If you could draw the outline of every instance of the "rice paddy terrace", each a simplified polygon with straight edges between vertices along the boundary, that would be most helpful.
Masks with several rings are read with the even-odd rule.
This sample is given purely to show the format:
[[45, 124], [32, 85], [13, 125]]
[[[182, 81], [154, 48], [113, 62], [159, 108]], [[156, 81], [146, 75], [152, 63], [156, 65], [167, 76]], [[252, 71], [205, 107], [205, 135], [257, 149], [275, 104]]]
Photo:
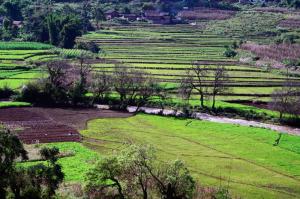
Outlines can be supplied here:
[[0, 87], [8, 86], [13, 89], [18, 89], [29, 82], [35, 80], [44, 76], [44, 72], [42, 67], [40, 67], [41, 63], [51, 60], [62, 58], [72, 58], [77, 55], [83, 51], [76, 49], [61, 49], [55, 48], [51, 45], [33, 42], [0, 42]]
[[[209, 65], [212, 71], [219, 65], [224, 66], [229, 72], [230, 78], [226, 85], [231, 88], [230, 91], [219, 98], [223, 100], [237, 99], [253, 99], [266, 100], [270, 95], [274, 89], [280, 87], [286, 79], [283, 73], [278, 71], [272, 71], [252, 65], [239, 63], [237, 59], [232, 58], [228, 58], [223, 55], [226, 45], [230, 45], [235, 41], [241, 40], [236, 36], [227, 37], [215, 34], [211, 30], [205, 29], [201, 23], [195, 26], [187, 25], [162, 26], [156, 25], [111, 26], [105, 29], [85, 35], [78, 40], [87, 40], [96, 42], [104, 51], [105, 63], [97, 63], [93, 64], [94, 70], [101, 71], [111, 72], [115, 64], [124, 65], [138, 69], [144, 69], [154, 75], [159, 82], [166, 83], [175, 92], [178, 87], [180, 80], [184, 75], [187, 68], [191, 67], [193, 62], [197, 62], [202, 65]], [[256, 38], [252, 37], [253, 40], [263, 40], [259, 37]], [[294, 78], [296, 82], [300, 82], [300, 78]], [[195, 99], [198, 96], [194, 95]]]
[[40, 69], [34, 66], [33, 61], [40, 61], [44, 60], [51, 59], [55, 56], [48, 50], [52, 48], [52, 46], [46, 44], [26, 42], [1, 42], [0, 45], [0, 87], [7, 86], [11, 88], [16, 89], [20, 87], [24, 84], [41, 76], [42, 73]]

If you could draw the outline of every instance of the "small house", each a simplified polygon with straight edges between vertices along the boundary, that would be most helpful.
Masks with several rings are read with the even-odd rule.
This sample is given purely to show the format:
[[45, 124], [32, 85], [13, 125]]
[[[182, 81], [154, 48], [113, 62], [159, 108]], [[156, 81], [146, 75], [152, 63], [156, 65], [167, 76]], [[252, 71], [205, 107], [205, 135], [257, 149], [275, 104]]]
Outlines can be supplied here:
[[152, 21], [152, 23], [157, 24], [170, 24], [171, 22], [171, 15], [170, 17], [169, 13], [165, 12], [161, 12], [150, 10], [152, 11], [145, 11], [143, 15], [146, 20]]
[[23, 22], [21, 21], [13, 21], [12, 24], [12, 26], [19, 28], [21, 28], [23, 26]]

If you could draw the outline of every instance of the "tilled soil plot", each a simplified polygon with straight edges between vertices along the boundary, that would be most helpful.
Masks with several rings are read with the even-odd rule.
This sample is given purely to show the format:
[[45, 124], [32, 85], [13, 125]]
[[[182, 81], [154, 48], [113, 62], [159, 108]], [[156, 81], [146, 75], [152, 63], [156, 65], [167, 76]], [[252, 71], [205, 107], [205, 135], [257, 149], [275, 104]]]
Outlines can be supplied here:
[[18, 135], [18, 136], [24, 143], [29, 144], [41, 143], [58, 142], [78, 142], [81, 140], [81, 136], [77, 130], [85, 128], [86, 122], [89, 120], [99, 118], [128, 117], [132, 115], [132, 114], [107, 110], [91, 109], [72, 109], [50, 108], [35, 108], [27, 107], [25, 108], [8, 108], [0, 109], [0, 121], [6, 126]]

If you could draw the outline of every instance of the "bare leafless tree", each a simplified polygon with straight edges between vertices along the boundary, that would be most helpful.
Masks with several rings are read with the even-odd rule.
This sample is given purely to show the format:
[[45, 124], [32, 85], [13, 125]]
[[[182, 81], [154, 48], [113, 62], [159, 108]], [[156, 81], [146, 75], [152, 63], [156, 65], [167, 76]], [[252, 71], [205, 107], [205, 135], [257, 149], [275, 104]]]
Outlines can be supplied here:
[[289, 82], [281, 88], [276, 90], [272, 93], [272, 99], [269, 105], [271, 109], [278, 111], [280, 115], [280, 119], [282, 119], [285, 113], [288, 114], [296, 116], [300, 113], [300, 87], [291, 82]]
[[112, 88], [112, 77], [107, 72], [103, 71], [101, 72], [97, 72], [92, 75], [92, 81], [90, 85], [90, 88], [93, 94], [93, 103], [94, 103], [96, 99], [104, 100], [105, 95], [108, 95]]
[[178, 93], [181, 98], [182, 99], [187, 103], [185, 104], [189, 104], [189, 101], [192, 93], [193, 87], [193, 78], [190, 74], [190, 70], [188, 70], [185, 76], [184, 75], [180, 82], [180, 86], [178, 90]]
[[73, 70], [70, 76], [72, 76], [68, 79], [72, 79], [72, 87], [69, 91], [70, 98], [73, 105], [76, 105], [85, 101], [85, 93], [88, 91], [89, 85], [90, 82], [88, 80], [90, 79], [91, 65], [88, 63], [86, 63], [86, 58], [82, 56], [79, 60], [79, 64], [74, 64], [73, 66]]
[[166, 105], [171, 101], [170, 93], [169, 93], [167, 88], [167, 84], [157, 84], [155, 91], [155, 95], [157, 98], [157, 100], [161, 110], [160, 112], [163, 113], [164, 110]]
[[137, 103], [137, 107], [136, 111], [138, 111], [140, 107], [145, 105], [150, 99], [152, 97], [157, 94], [157, 90], [159, 86], [151, 75], [152, 74], [148, 73], [144, 72], [145, 73], [141, 73], [139, 79], [140, 77], [142, 81], [140, 81], [140, 87], [139, 87], [136, 101]]
[[208, 66], [201, 66], [198, 62], [194, 62], [189, 70], [188, 72], [187, 70], [187, 75], [189, 78], [189, 80], [188, 80], [190, 83], [192, 88], [196, 90], [200, 96], [200, 99], [201, 107], [205, 107], [204, 102], [205, 97], [207, 93], [207, 86], [209, 69]]
[[229, 90], [229, 87], [226, 86], [226, 84], [228, 81], [229, 80], [229, 76], [225, 68], [226, 67], [221, 66], [217, 66], [213, 74], [212, 87], [211, 87], [212, 105], [212, 109], [215, 109], [215, 105], [216, 99], [215, 99], [217, 95], [224, 93]]
[[51, 61], [46, 63], [46, 68], [48, 76], [48, 81], [50, 85], [56, 88], [64, 88], [64, 87], [69, 85], [70, 83], [70, 81], [68, 79], [68, 74], [72, 67], [68, 62], [64, 61]]
[[153, 95], [155, 91], [154, 82], [150, 74], [140, 70], [129, 69], [128, 67], [124, 66], [116, 66], [113, 75], [113, 86], [115, 91], [119, 94], [120, 98], [120, 107], [121, 109], [125, 109], [129, 104], [136, 103], [137, 101], [138, 106], [144, 105], [146, 101]]
[[115, 66], [114, 72], [113, 75], [114, 79], [113, 80], [113, 86], [115, 91], [119, 94], [120, 100], [120, 107], [121, 109], [125, 109], [132, 100], [137, 93], [138, 89], [136, 80], [138, 79], [134, 76], [136, 75], [136, 71], [132, 71], [127, 68], [129, 67], [123, 66]]
[[78, 84], [83, 90], [84, 93], [88, 87], [88, 85], [91, 74], [92, 67], [91, 66], [86, 60], [89, 58], [83, 54], [81, 54], [78, 58], [78, 64], [74, 64], [72, 74], [73, 82]]

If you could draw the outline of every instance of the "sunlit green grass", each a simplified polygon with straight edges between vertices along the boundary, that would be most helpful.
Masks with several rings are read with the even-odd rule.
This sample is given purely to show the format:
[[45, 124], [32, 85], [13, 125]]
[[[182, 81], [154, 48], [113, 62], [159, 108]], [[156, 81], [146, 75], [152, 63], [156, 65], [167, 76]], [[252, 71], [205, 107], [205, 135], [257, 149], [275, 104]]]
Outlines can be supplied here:
[[0, 42], [0, 50], [41, 50], [53, 48], [53, 46], [48, 44], [39, 43], [35, 42]]
[[[55, 147], [59, 148], [60, 152], [69, 154], [73, 154], [72, 155], [67, 157], [59, 158], [58, 162], [62, 167], [63, 172], [65, 176], [65, 182], [84, 182], [85, 175], [88, 170], [92, 168], [94, 164], [100, 156], [99, 154], [85, 147], [80, 143], [70, 142], [65, 142], [63, 143], [58, 143], [44, 144], [38, 145], [39, 148], [46, 147]], [[31, 162], [23, 163], [20, 165], [27, 166], [32, 165], [43, 162], [41, 161], [38, 162], [34, 161], [36, 162]]]
[[158, 152], [158, 157], [163, 161], [178, 158], [184, 160], [195, 177], [201, 184], [211, 186], [228, 185], [232, 194], [244, 198], [295, 198], [300, 197], [300, 137], [289, 135], [283, 135], [282, 139], [279, 146], [272, 146], [279, 134], [270, 130], [226, 124], [221, 124], [203, 121], [191, 120], [185, 120], [156, 116], [140, 115], [124, 119], [101, 119], [90, 121], [87, 129], [80, 132], [85, 136], [97, 139], [94, 141], [86, 141], [85, 145], [106, 155], [116, 150], [126, 147], [125, 143], [131, 143], [150, 144], [157, 148]]
[[22, 86], [27, 84], [27, 83], [31, 82], [31, 79], [3, 79], [5, 80], [0, 80], [0, 87], [2, 87], [6, 86], [12, 89], [18, 89], [22, 87]]
[[5, 101], [1, 101], [0, 104], [0, 108], [4, 108], [15, 107], [22, 107], [31, 106], [31, 104], [26, 102], [17, 102]]

